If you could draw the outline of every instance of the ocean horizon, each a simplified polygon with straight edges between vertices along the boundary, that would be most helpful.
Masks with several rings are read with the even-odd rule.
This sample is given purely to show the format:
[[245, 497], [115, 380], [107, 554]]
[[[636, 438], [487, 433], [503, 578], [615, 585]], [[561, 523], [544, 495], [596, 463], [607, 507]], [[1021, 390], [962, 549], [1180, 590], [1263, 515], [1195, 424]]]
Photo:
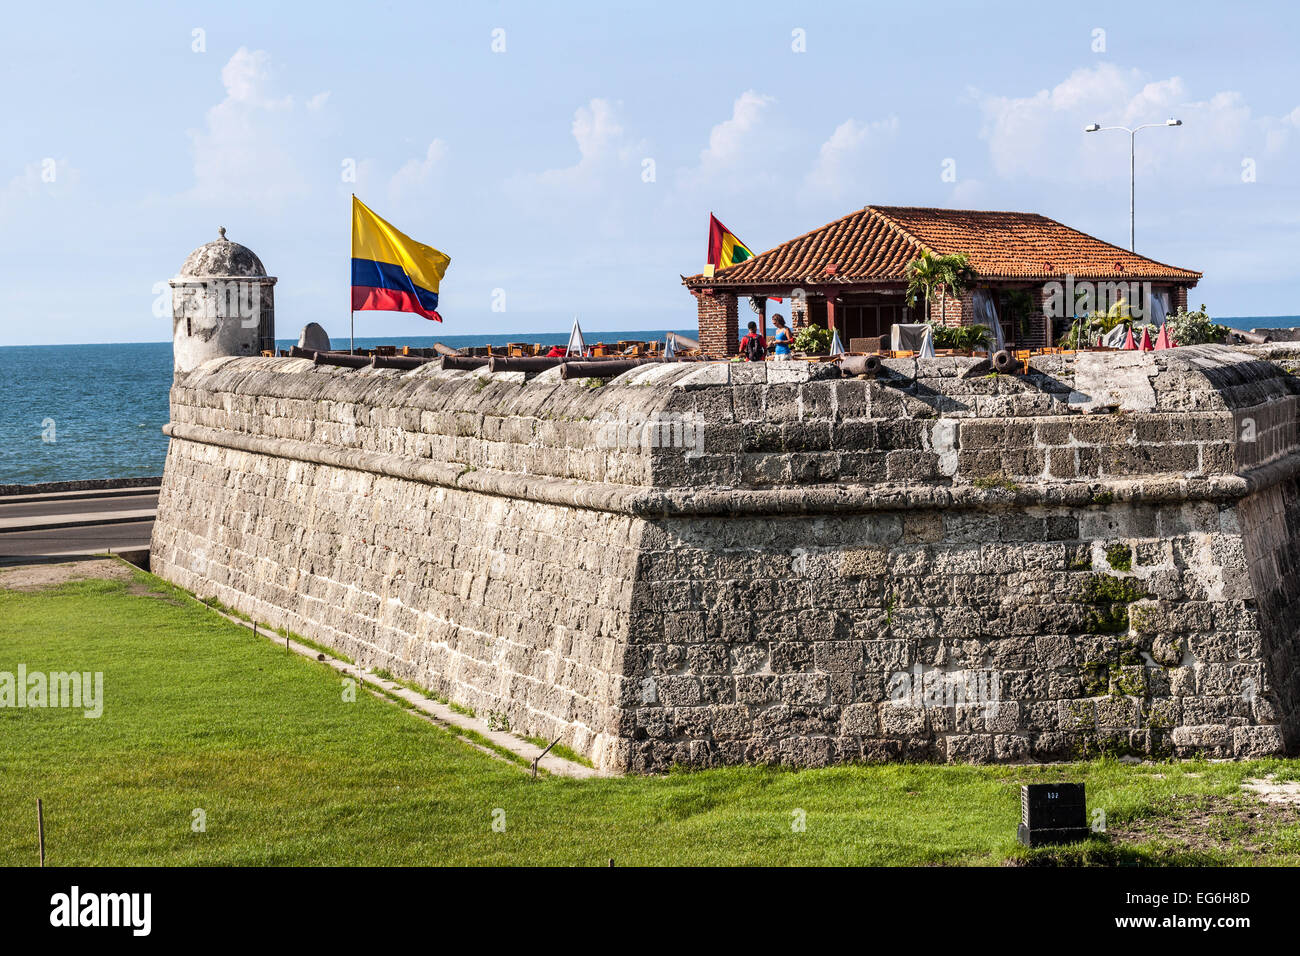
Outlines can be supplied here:
[[[5, 381], [5, 399], [0, 417], [0, 485], [160, 475], [165, 461], [168, 440], [160, 431], [169, 418], [168, 395], [172, 377], [172, 342], [0, 346], [0, 380]], [[426, 347], [438, 341], [452, 347], [519, 342], [548, 345], [567, 343], [569, 331], [427, 336], [357, 336], [356, 345], [365, 349], [381, 345]], [[1250, 316], [1215, 319], [1238, 329], [1300, 327], [1300, 316]], [[663, 340], [669, 330], [586, 331], [586, 341]], [[286, 349], [297, 342], [296, 338], [277, 339], [277, 348]], [[695, 329], [674, 329], [677, 333], [695, 337]], [[335, 347], [346, 347], [346, 339], [334, 338]]]
[[[173, 372], [172, 345], [170, 341], [139, 343], [0, 346], [0, 381], [5, 382], [5, 399], [0, 416], [0, 485], [161, 475], [169, 442], [160, 429], [169, 421], [168, 395]], [[436, 340], [452, 347], [519, 342], [548, 345], [568, 343], [569, 331], [435, 336], [357, 336], [359, 349], [385, 345], [430, 347]], [[662, 340], [670, 329], [585, 332], [586, 341]], [[276, 340], [277, 348], [286, 349], [298, 342], [296, 337]], [[332, 344], [346, 349], [348, 340], [335, 338]], [[677, 333], [694, 336], [696, 330], [674, 329]]]

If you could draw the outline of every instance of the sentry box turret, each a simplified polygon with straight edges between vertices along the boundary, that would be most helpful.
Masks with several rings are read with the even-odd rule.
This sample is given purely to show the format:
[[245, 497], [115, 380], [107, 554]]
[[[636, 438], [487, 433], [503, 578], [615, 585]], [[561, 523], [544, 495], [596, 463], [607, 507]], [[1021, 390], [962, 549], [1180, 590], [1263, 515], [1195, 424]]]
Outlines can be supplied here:
[[1018, 828], [1018, 837], [1021, 843], [1028, 847], [1074, 842], [1086, 839], [1089, 835], [1086, 816], [1085, 788], [1083, 783], [1022, 784], [1022, 821]]

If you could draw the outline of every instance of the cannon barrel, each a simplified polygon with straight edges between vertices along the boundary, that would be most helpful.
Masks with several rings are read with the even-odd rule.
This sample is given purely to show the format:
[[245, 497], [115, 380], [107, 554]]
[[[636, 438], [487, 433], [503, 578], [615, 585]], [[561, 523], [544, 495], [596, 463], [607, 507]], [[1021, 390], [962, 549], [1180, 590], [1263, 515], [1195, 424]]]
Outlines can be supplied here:
[[488, 362], [489, 369], [494, 373], [515, 371], [534, 372], [546, 371], [564, 362], [564, 357], [547, 357], [543, 356], [519, 357], [491, 356]]
[[991, 360], [991, 364], [994, 370], [1003, 374], [1010, 374], [1014, 371], [1018, 364], [1015, 359], [1008, 350], [1002, 349], [992, 355]]
[[313, 360], [315, 365], [324, 365], [344, 367], [355, 369], [371, 366], [371, 360], [369, 356], [337, 352], [316, 352]]
[[389, 369], [410, 370], [420, 368], [436, 359], [413, 356], [386, 356], [374, 355], [369, 362], [373, 368]]
[[441, 359], [441, 369], [448, 369], [472, 371], [486, 366], [490, 359], [486, 356], [444, 355]]
[[569, 361], [562, 364], [561, 378], [565, 380], [587, 378], [612, 378], [637, 367], [663, 361], [658, 359], [606, 359], [596, 360]]
[[877, 375], [882, 368], [880, 356], [876, 355], [847, 355], [840, 359], [839, 364], [843, 373], [851, 375]]

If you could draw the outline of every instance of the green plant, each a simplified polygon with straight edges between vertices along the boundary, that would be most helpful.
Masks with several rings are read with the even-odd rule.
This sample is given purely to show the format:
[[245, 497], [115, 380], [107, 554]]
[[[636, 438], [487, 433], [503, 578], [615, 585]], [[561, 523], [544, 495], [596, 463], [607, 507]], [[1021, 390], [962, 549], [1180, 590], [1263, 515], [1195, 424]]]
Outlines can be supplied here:
[[940, 296], [941, 310], [947, 294], [960, 295], [977, 277], [966, 253], [937, 255], [929, 250], [925, 250], [905, 266], [905, 275], [908, 283], [906, 293], [907, 304], [914, 307], [919, 300], [923, 300], [927, 319], [930, 313], [929, 304], [931, 296], [937, 291]]
[[1106, 312], [1095, 311], [1075, 319], [1065, 341], [1067, 347], [1076, 349], [1089, 346], [1095, 342], [1096, 337], [1110, 332], [1120, 324], [1131, 322], [1132, 314], [1127, 301], [1122, 298], [1114, 302]]
[[925, 249], [918, 257], [908, 262], [905, 268], [905, 276], [907, 280], [906, 301], [909, 306], [916, 306], [918, 299], [924, 300], [925, 316], [929, 316], [929, 301], [932, 293], [942, 281], [940, 264], [936, 255]]
[[976, 275], [967, 255], [963, 253], [944, 254], [938, 257], [940, 281], [939, 287], [941, 316], [946, 314], [944, 307], [946, 296], [949, 292], [955, 296], [960, 296], [963, 291], [975, 282]]
[[1167, 318], [1167, 326], [1170, 334], [1178, 345], [1191, 345], [1223, 342], [1229, 333], [1229, 327], [1212, 323], [1203, 303], [1198, 311], [1192, 312], [1182, 309]]
[[795, 350], [809, 354], [820, 354], [829, 352], [832, 336], [830, 330], [814, 325], [806, 325], [798, 329], [794, 337], [793, 346]]
[[[1091, 606], [1088, 613], [1088, 634], [1113, 634], [1126, 633], [1130, 630], [1129, 604], [1149, 597], [1139, 582], [1132, 578], [1124, 578], [1103, 574], [1094, 574], [1087, 579], [1075, 600]], [[1140, 663], [1139, 660], [1124, 663]]]
[[1106, 555], [1108, 562], [1113, 569], [1124, 572], [1132, 571], [1132, 550], [1128, 545], [1116, 544], [1106, 548]]
[[935, 325], [931, 323], [934, 346], [938, 349], [967, 350], [987, 347], [990, 332], [986, 326], [980, 325], [952, 326]]

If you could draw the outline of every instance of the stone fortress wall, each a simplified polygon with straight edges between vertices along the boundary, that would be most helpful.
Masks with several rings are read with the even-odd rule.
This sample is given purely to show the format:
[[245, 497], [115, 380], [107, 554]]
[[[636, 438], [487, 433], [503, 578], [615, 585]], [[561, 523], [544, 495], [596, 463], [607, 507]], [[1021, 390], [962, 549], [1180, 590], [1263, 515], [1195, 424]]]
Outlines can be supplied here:
[[644, 366], [604, 383], [562, 382], [556, 374], [338, 368], [290, 358], [218, 358], [178, 375], [172, 391], [171, 438], [152, 552], [153, 569], [170, 581], [401, 676], [529, 735], [558, 738], [608, 771], [658, 772], [670, 766], [770, 762], [807, 766], [861, 760], [1030, 760], [1109, 752], [1227, 757], [1280, 753], [1300, 745], [1300, 501], [1297, 417], [1300, 383], [1279, 364], [1229, 347], [1201, 346], [1154, 353], [1086, 353], [1035, 358], [1028, 374], [992, 375], [986, 360], [959, 358], [886, 360], [878, 378], [847, 378], [829, 363], [670, 363]]

